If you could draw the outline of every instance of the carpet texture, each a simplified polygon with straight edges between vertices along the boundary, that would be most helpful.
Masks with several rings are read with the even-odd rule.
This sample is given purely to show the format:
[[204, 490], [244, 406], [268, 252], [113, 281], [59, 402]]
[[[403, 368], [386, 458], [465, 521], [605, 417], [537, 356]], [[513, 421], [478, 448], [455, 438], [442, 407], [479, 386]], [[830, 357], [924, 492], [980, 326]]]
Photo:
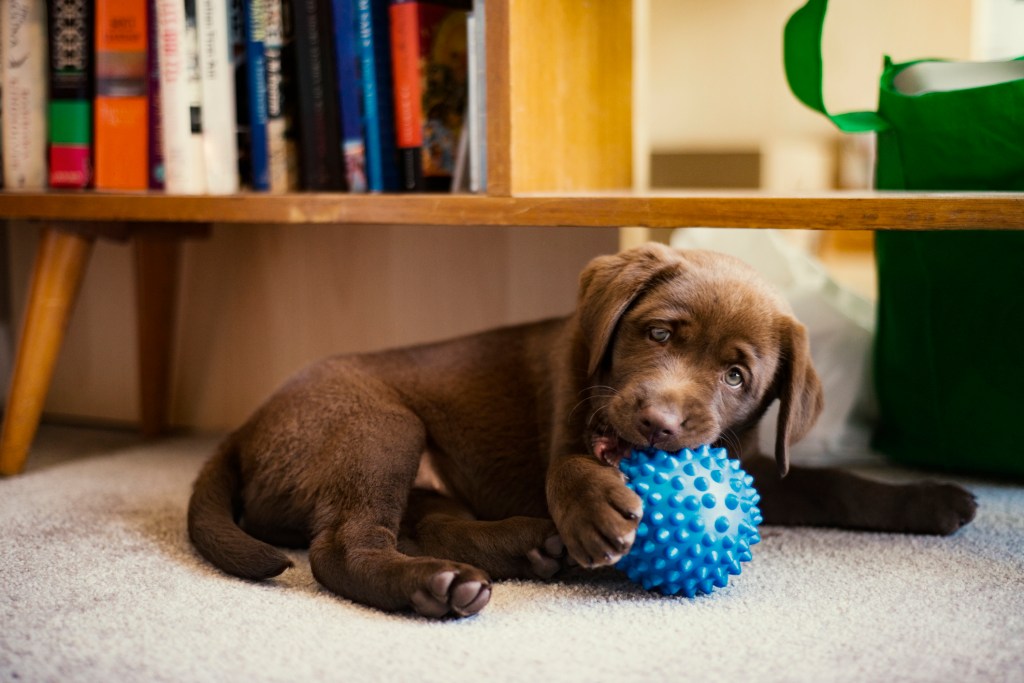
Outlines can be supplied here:
[[[976, 521], [950, 539], [766, 527], [753, 559], [726, 589], [694, 600], [651, 596], [610, 572], [584, 575], [554, 583], [504, 582], [496, 586], [490, 605], [475, 618], [437, 623], [405, 615], [385, 614], [350, 603], [317, 587], [303, 552], [292, 553], [297, 566], [274, 581], [256, 585], [224, 575], [198, 558], [187, 541], [184, 518], [191, 481], [217, 440], [211, 437], [179, 437], [148, 444], [51, 428], [40, 437], [26, 475], [0, 481], [0, 681], [514, 681], [1024, 681], [1024, 486], [965, 480], [981, 503]], [[878, 476], [908, 476], [882, 467]]]

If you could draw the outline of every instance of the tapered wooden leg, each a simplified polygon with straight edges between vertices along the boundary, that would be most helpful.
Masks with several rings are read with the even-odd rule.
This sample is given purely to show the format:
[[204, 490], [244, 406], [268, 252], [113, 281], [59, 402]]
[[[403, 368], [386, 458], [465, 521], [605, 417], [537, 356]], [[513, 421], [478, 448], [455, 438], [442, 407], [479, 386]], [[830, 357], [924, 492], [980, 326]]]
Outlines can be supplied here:
[[18, 474], [23, 467], [38, 426], [43, 406], [64, 335], [91, 251], [93, 238], [79, 233], [46, 227], [38, 249], [7, 401], [0, 446], [0, 475]]
[[167, 421], [176, 305], [181, 242], [174, 237], [139, 234], [135, 238], [138, 333], [140, 369], [141, 427], [144, 436], [157, 436], [164, 430]]

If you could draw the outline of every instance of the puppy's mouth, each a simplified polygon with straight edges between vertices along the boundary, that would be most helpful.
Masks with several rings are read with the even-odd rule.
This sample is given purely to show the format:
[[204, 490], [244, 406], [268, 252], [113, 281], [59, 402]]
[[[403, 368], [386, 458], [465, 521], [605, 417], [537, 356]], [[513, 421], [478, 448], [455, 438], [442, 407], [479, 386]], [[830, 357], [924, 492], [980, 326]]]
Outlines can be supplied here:
[[617, 467], [620, 461], [628, 457], [634, 446], [628, 442], [622, 439], [617, 434], [595, 434], [590, 438], [591, 453], [600, 461], [613, 467]]
[[702, 445], [711, 443], [716, 439], [712, 438], [699, 439], [695, 441], [680, 439], [658, 439], [653, 437], [646, 440], [634, 440], [625, 438], [611, 429], [600, 433], [591, 434], [590, 441], [591, 454], [600, 461], [610, 466], [617, 467], [621, 460], [629, 457], [632, 450], [660, 449], [669, 452], [676, 452], [686, 448], [696, 449]]

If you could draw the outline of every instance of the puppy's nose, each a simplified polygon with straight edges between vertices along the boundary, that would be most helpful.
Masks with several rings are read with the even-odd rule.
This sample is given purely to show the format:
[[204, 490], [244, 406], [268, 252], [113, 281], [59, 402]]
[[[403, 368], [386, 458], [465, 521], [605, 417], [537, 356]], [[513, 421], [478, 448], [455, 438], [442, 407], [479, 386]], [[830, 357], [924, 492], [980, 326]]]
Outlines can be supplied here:
[[673, 410], [654, 406], [649, 406], [641, 410], [638, 417], [640, 428], [640, 432], [649, 438], [649, 445], [654, 446], [662, 442], [670, 440], [678, 436], [683, 420], [681, 416]]

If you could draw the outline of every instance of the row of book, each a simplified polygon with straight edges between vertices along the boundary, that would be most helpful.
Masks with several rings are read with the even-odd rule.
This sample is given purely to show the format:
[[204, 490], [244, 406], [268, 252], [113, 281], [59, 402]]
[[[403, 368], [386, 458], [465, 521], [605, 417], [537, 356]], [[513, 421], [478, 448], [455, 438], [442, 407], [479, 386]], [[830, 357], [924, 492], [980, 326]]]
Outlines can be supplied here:
[[483, 190], [486, 170], [482, 0], [413, 0], [0, 0], [0, 71], [3, 187], [10, 189], [91, 188], [110, 190], [160, 189], [179, 194], [232, 194], [244, 186], [254, 191], [348, 191], [353, 192]]

